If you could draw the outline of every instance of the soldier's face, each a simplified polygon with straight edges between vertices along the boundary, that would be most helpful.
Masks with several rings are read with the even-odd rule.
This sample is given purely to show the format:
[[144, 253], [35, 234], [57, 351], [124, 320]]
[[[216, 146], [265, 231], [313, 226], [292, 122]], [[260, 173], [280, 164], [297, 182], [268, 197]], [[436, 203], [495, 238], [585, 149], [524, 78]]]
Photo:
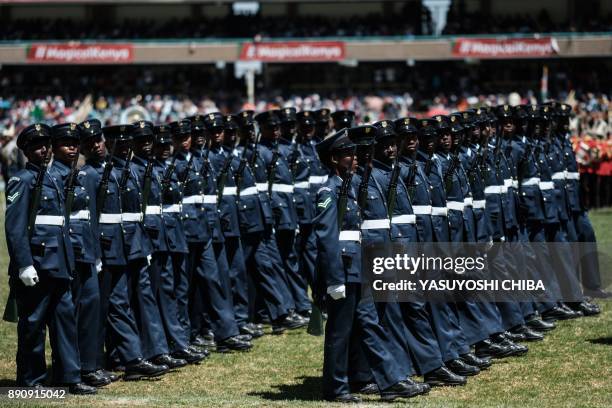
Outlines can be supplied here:
[[163, 143], [165, 144], [161, 144], [155, 145], [154, 150], [154, 154], [157, 160], [164, 161], [168, 159], [171, 155], [172, 149], [172, 145], [169, 143]]
[[91, 137], [85, 140], [81, 145], [81, 149], [83, 153], [86, 157], [99, 160], [103, 160], [106, 153], [106, 149], [105, 142], [101, 136], [97, 136], [95, 137]]
[[143, 156], [150, 156], [153, 148], [154, 141], [153, 136], [149, 136], [145, 137], [137, 138], [134, 141], [134, 148], [135, 154]]
[[211, 139], [211, 141], [214, 146], [218, 146], [222, 144], [224, 140], [224, 131], [223, 127], [214, 127], [209, 130], [209, 136]]
[[49, 147], [46, 140], [39, 141], [29, 144], [25, 154], [29, 161], [35, 164], [41, 164], [46, 157], [48, 153]]
[[333, 154], [332, 158], [335, 165], [339, 174], [345, 174], [350, 171], [354, 172], [357, 168], [357, 158], [354, 153], [354, 149], [346, 149]]
[[409, 135], [403, 136], [405, 137], [404, 146], [402, 154], [406, 154], [412, 155], [417, 150], [419, 145], [419, 141], [417, 136], [416, 133], [410, 133]]
[[514, 134], [515, 130], [515, 126], [514, 122], [510, 119], [504, 119], [502, 125], [502, 132], [504, 136], [511, 136]]
[[329, 132], [330, 128], [330, 122], [328, 121], [321, 121], [323, 122], [318, 122], [316, 126], [315, 131], [319, 137], [323, 137]]
[[281, 126], [281, 133], [284, 138], [289, 140], [293, 138], [297, 131], [297, 127], [295, 122], [286, 122], [288, 123], [283, 123]]
[[116, 156], [122, 159], [127, 159], [130, 151], [130, 147], [132, 146], [132, 142], [130, 141], [118, 141], [120, 142], [116, 142], [115, 153]]
[[255, 139], [255, 127], [251, 126], [246, 128], [241, 128], [239, 134], [240, 134], [241, 142], [247, 142]]
[[381, 161], [385, 163], [391, 163], [396, 158], [397, 154], [397, 146], [396, 142], [394, 138], [387, 138], [376, 144], [375, 148], [376, 152], [376, 158]]
[[274, 124], [265, 124], [262, 128], [262, 136], [267, 139], [276, 140], [280, 137], [280, 128], [278, 125]]
[[205, 144], [206, 138], [203, 132], [199, 131], [197, 133], [193, 134], [192, 135], [192, 144], [196, 147], [201, 147]]
[[[422, 137], [423, 145], [423, 149], [429, 154], [433, 154], [436, 147], [436, 137], [433, 135], [423, 135]], [[420, 140], [419, 142], [419, 146], [421, 144]]]
[[235, 143], [237, 135], [237, 133], [235, 129], [226, 129], [224, 133], [224, 145], [228, 146], [229, 147], [233, 147]]
[[173, 139], [174, 148], [180, 151], [186, 152], [187, 151], [191, 148], [191, 134], [186, 134], [188, 135], [182, 135], [178, 136]]
[[443, 130], [443, 133], [439, 136], [438, 143], [438, 147], [442, 149], [442, 150], [446, 152], [450, 150], [452, 143], [452, 137], [450, 131], [446, 130]]
[[65, 162], [70, 162], [74, 160], [78, 155], [78, 148], [79, 144], [76, 139], [68, 138], [63, 139], [59, 139], [53, 146], [53, 152], [55, 159]]
[[299, 127], [299, 135], [305, 140], [312, 140], [312, 137], [313, 139], [315, 133], [315, 129], [314, 125], [308, 124], [301, 124]]

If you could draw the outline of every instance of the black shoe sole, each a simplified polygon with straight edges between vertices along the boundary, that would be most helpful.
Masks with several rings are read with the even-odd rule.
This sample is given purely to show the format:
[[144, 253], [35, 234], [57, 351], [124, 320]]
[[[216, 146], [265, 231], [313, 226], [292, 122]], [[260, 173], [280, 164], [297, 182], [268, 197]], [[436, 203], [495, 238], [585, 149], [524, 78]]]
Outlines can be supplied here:
[[108, 381], [96, 382], [91, 382], [83, 381], [83, 383], [89, 386], [95, 387], [98, 388], [104, 387], [112, 383], [112, 382], [109, 378]]
[[456, 383], [452, 383], [443, 381], [436, 380], [430, 381], [424, 381], [431, 387], [448, 387], [463, 386], [467, 384], [467, 382]]
[[136, 381], [144, 379], [155, 378], [163, 375], [167, 373], [169, 371], [160, 371], [160, 372], [152, 374], [136, 374], [124, 375], [124, 381]]
[[399, 398], [412, 398], [417, 396], [421, 394], [420, 390], [415, 390], [414, 392], [406, 393], [386, 394], [388, 395], [382, 394], [381, 396], [381, 400], [389, 402], [389, 401], [393, 401]]

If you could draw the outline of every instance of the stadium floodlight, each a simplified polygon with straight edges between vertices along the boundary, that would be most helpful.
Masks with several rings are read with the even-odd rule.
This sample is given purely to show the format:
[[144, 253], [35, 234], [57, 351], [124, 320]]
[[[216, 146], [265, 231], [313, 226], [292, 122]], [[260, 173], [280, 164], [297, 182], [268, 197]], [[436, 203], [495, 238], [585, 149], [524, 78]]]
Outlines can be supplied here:
[[253, 1], [246, 1], [242, 2], [234, 2], [232, 5], [232, 10], [234, 15], [254, 15], [258, 13], [260, 8], [259, 2]]

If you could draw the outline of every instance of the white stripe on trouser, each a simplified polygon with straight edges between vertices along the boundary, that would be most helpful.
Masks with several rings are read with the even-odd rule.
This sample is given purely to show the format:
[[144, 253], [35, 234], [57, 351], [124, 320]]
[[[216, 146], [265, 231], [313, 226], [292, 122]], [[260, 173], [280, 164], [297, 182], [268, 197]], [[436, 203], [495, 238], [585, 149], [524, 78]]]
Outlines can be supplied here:
[[202, 204], [203, 202], [203, 196], [201, 195], [191, 195], [193, 196], [188, 196], [183, 198], [182, 203], [185, 204]]
[[141, 213], [122, 213], [121, 215], [122, 221], [127, 222], [141, 222], [143, 219], [143, 214]]
[[431, 215], [432, 211], [432, 207], [428, 205], [415, 205], [412, 207], [415, 215]]
[[445, 207], [432, 207], [431, 215], [434, 216], [445, 216], [445, 218], [448, 214], [448, 209]]
[[240, 191], [240, 195], [241, 197], [254, 195], [258, 194], [258, 190], [256, 186], [250, 186], [252, 187], [248, 187], [243, 190]]
[[339, 241], [360, 241], [361, 237], [361, 235], [360, 231], [352, 230], [343, 230], [345, 231], [340, 231], [339, 237]]
[[373, 220], [363, 220], [361, 225], [361, 229], [363, 230], [376, 229], [389, 229], [390, 227], [390, 223], [388, 219], [377, 219]]
[[486, 200], [474, 200], [473, 203], [473, 208], [476, 209], [484, 209], [486, 205]]
[[146, 208], [146, 212], [145, 210], [146, 215], [160, 215], [162, 211], [162, 210], [161, 206], [157, 205], [148, 205]]
[[180, 204], [172, 204], [170, 205], [165, 205], [163, 208], [163, 212], [166, 213], [177, 213], [181, 212], [181, 208]]
[[90, 214], [89, 210], [78, 210], [80, 211], [72, 212], [70, 216], [70, 220], [89, 220], [90, 218]]
[[534, 177], [522, 181], [521, 184], [522, 186], [526, 186], [537, 185], [540, 183], [540, 178], [536, 177]]
[[540, 190], [550, 190], [554, 189], [554, 183], [551, 181], [543, 181], [539, 183], [539, 186]]
[[309, 183], [312, 184], [321, 184], [325, 183], [328, 179], [328, 175], [324, 175], [322, 176], [310, 176], [308, 180]]
[[450, 210], [460, 211], [463, 212], [465, 206], [463, 202], [452, 201], [448, 201], [447, 204], [447, 208]]
[[289, 193], [293, 193], [294, 191], [294, 187], [293, 185], [283, 184], [273, 184], [272, 187], [272, 191], [276, 192]]
[[99, 219], [99, 223], [104, 224], [120, 224], [122, 220], [122, 215], [120, 214], [104, 213], [101, 213]]
[[64, 216], [48, 215], [37, 215], [35, 219], [35, 225], [42, 225], [63, 226], [65, 221], [65, 220]]
[[415, 224], [416, 222], [416, 216], [413, 214], [403, 214], [401, 215], [392, 217], [391, 222], [393, 224]]

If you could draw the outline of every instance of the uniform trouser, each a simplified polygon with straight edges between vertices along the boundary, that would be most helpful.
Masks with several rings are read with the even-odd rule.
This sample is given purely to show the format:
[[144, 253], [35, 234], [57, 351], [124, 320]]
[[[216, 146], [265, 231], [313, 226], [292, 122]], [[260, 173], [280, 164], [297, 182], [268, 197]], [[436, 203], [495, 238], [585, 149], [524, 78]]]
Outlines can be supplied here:
[[432, 302], [427, 304], [429, 314], [431, 318], [431, 326], [434, 331], [443, 360], [445, 362], [456, 359], [461, 355], [468, 353], [470, 349], [455, 313], [453, 303], [442, 303]]
[[546, 234], [545, 225], [538, 221], [528, 221], [526, 226], [530, 244], [533, 248], [532, 260], [534, 263], [534, 268], [537, 274], [538, 279], [548, 282], [547, 289], [546, 299], [536, 301], [535, 306], [537, 310], [541, 313], [553, 308], [557, 305], [556, 299], [558, 298], [560, 291], [551, 262], [551, 255], [546, 244]]
[[19, 318], [17, 326], [18, 341], [17, 352], [17, 386], [33, 386], [39, 384], [43, 384], [46, 378], [47, 368], [45, 357], [45, 347], [46, 329], [48, 325], [52, 352], [52, 379], [54, 384], [68, 384], [79, 383], [81, 369], [79, 359], [79, 351], [77, 345], [77, 333], [75, 309], [70, 288], [70, 282], [66, 279], [50, 278], [40, 271], [40, 282], [31, 287], [26, 287], [20, 280], [15, 279], [12, 285], [15, 292]]
[[300, 231], [297, 240], [297, 251], [300, 261], [299, 266], [301, 275], [311, 287], [315, 279], [317, 254], [316, 237], [313, 231], [313, 224], [300, 224]]
[[247, 268], [246, 270], [244, 251], [239, 237], [225, 237], [225, 244], [227, 259], [229, 266], [229, 276], [231, 284], [231, 288], [234, 308], [235, 319], [239, 327], [248, 323], [249, 317], [249, 306], [248, 285]]
[[146, 360], [169, 352], [162, 321], [156, 299], [153, 293], [152, 288], [150, 274], [150, 267], [146, 258], [140, 258], [128, 261], [128, 291], [130, 299], [130, 303], [138, 326], [142, 348], [143, 355]]
[[[508, 248], [513, 260], [512, 264], [518, 276], [518, 271], [522, 271], [528, 279], [537, 279], [538, 274], [534, 269], [535, 266], [533, 250], [530, 245], [528, 232], [525, 227], [514, 226], [505, 230], [506, 244], [504, 245]], [[536, 308], [533, 300], [520, 302], [518, 303], [524, 318], [532, 316], [536, 313]]]
[[202, 310], [191, 309], [190, 318], [192, 325], [192, 336], [199, 333], [198, 327], [193, 324], [202, 318], [202, 312], [207, 313], [216, 340], [223, 340], [239, 334], [238, 326], [235, 321], [231, 296], [231, 291], [228, 291], [227, 275], [223, 276], [218, 269], [212, 242], [203, 243], [189, 243], [189, 268], [191, 275], [192, 290], [190, 300], [192, 305], [197, 295], [202, 303]]
[[600, 289], [602, 285], [601, 280], [599, 262], [599, 258], [597, 252], [596, 236], [586, 210], [578, 212], [572, 212], [573, 225], [576, 231], [576, 241], [579, 242], [580, 254], [580, 265], [582, 285], [586, 288], [591, 290]]
[[100, 322], [100, 291], [97, 273], [94, 265], [88, 263], [76, 262], [76, 271], [75, 278], [72, 282], [72, 295], [76, 310], [78, 341], [81, 369], [82, 373], [88, 373], [97, 369], [96, 362], [98, 351], [98, 338]]
[[401, 371], [406, 376], [412, 376], [415, 372], [411, 360], [411, 356], [410, 347], [408, 341], [408, 330], [405, 325], [399, 302], [379, 302], [375, 304], [379, 317], [379, 322], [384, 329], [389, 340], [389, 350], [394, 356], [396, 363]]
[[388, 340], [385, 332], [379, 323], [375, 307], [371, 300], [362, 298], [361, 284], [355, 283], [346, 283], [346, 297], [338, 300], [328, 299], [327, 303], [328, 317], [325, 334], [323, 374], [323, 392], [326, 397], [332, 397], [350, 392], [349, 381], [349, 346], [352, 338], [360, 339], [360, 343], [374, 378], [380, 389], [384, 390], [404, 379], [405, 375], [396, 363], [394, 357], [389, 351]]
[[[274, 239], [265, 239], [266, 232], [258, 232], [254, 233], [246, 233], [242, 234], [242, 241], [245, 263], [247, 267], [249, 276], [253, 278], [253, 281], [256, 292], [260, 295], [265, 306], [265, 310], [272, 321], [276, 320], [287, 315], [288, 311], [284, 305], [284, 298], [278, 282], [282, 280], [282, 275], [284, 272], [273, 251], [276, 248]], [[270, 243], [274, 244], [270, 249]]]
[[174, 281], [174, 291], [176, 299], [178, 321], [181, 327], [181, 335], [184, 342], [189, 343], [191, 339], [190, 303], [190, 271], [188, 265], [188, 254], [172, 252], [171, 254], [172, 264], [172, 269]]
[[307, 285], [306, 281], [299, 271], [299, 263], [298, 254], [296, 253], [295, 240], [296, 239], [295, 230], [276, 230], [276, 239], [279, 251], [283, 264], [285, 273], [284, 277], [292, 298], [295, 305], [295, 311], [300, 313], [311, 310], [311, 303], [307, 293]]
[[186, 349], [189, 344], [189, 338], [184, 330], [179, 320], [179, 315], [175, 293], [175, 284], [172, 253], [165, 251], [160, 251], [153, 254], [150, 271], [151, 273], [151, 288], [156, 301], [170, 352], [174, 352]]
[[559, 301], [578, 302], [583, 301], [583, 297], [580, 283], [578, 279], [578, 263], [571, 245], [568, 241], [564, 228], [566, 221], [558, 223], [550, 223], [545, 226], [547, 240], [550, 244], [551, 263], [556, 273], [556, 278], [559, 288]]
[[405, 325], [408, 330], [406, 339], [413, 358], [415, 363], [417, 373], [421, 375], [430, 372], [439, 368], [443, 365], [442, 355], [436, 337], [432, 328], [429, 314], [425, 302], [404, 302], [400, 305]]
[[132, 311], [128, 291], [128, 270], [126, 265], [105, 265], [99, 276], [101, 305], [100, 310], [102, 318], [100, 328], [99, 344], [98, 368], [104, 368], [104, 343], [106, 343], [107, 356], [113, 351], [124, 365], [128, 363], [143, 357], [137, 324]]
[[[517, 255], [520, 255], [520, 245], [516, 243], [498, 243], [491, 248], [487, 255], [487, 266], [490, 278], [498, 280], [511, 279], [515, 279], [519, 278], [517, 271], [524, 271], [524, 266], [520, 265], [521, 261]], [[493, 323], [491, 326], [493, 330], [491, 334], [507, 330], [518, 325], [524, 324], [523, 311], [519, 303], [511, 298], [511, 294], [507, 294], [508, 298], [494, 304], [486, 304], [482, 310], [485, 316], [489, 315], [489, 321]], [[497, 310], [495, 314], [497, 321], [494, 321], [495, 317], [491, 316], [487, 309], [487, 305], [491, 310], [494, 306]], [[528, 278], [523, 275], [522, 279]]]

